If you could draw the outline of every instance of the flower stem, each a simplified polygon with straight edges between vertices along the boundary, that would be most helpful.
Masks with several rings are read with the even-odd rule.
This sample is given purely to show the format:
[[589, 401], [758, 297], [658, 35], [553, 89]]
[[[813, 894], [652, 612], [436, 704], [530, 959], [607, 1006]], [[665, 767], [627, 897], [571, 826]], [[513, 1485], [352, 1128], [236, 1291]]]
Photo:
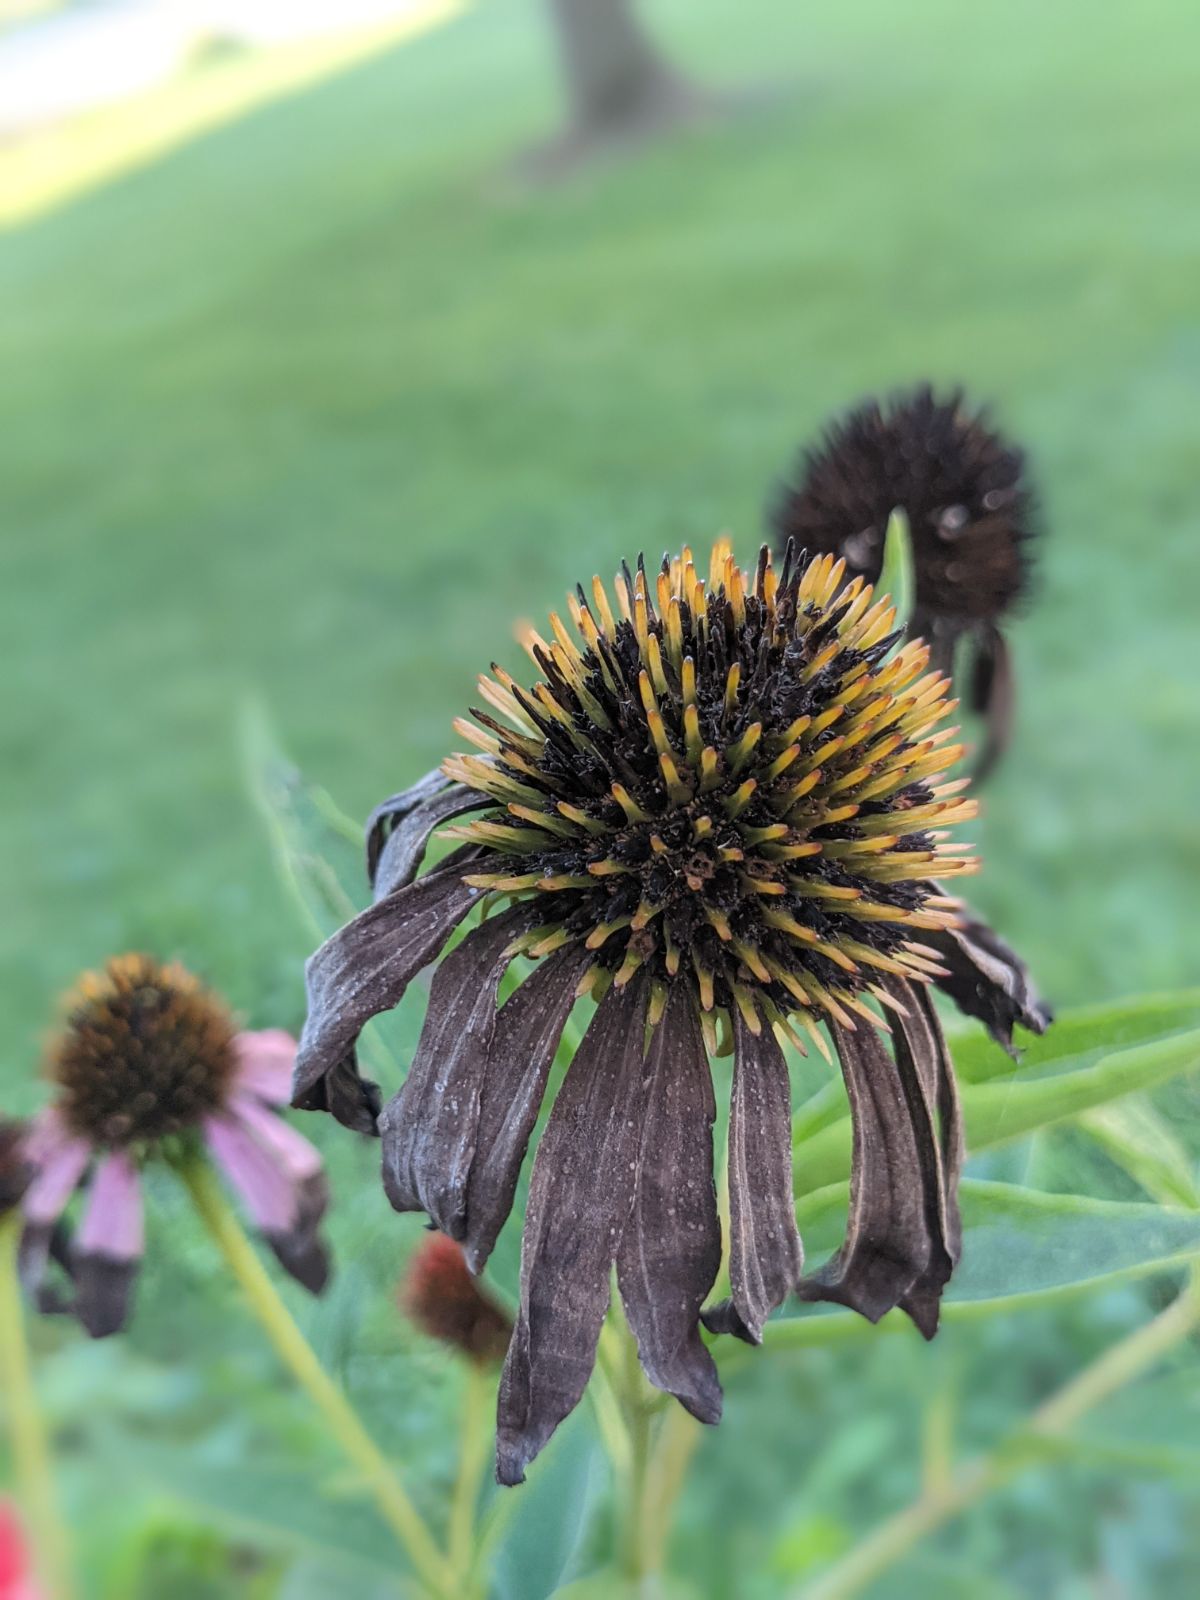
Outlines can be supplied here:
[[652, 1514], [648, 1520], [647, 1560], [650, 1570], [657, 1572], [665, 1566], [674, 1510], [682, 1490], [688, 1466], [700, 1439], [701, 1425], [680, 1404], [668, 1404], [650, 1466], [653, 1501]]
[[655, 1400], [641, 1371], [635, 1336], [625, 1326], [622, 1330], [623, 1358], [620, 1379], [620, 1400], [629, 1440], [629, 1451], [621, 1557], [622, 1571], [630, 1583], [632, 1596], [644, 1594], [644, 1583], [654, 1570], [651, 1545], [650, 1470], [652, 1422]]
[[287, 1308], [237, 1220], [206, 1161], [194, 1152], [181, 1160], [177, 1169], [197, 1212], [223, 1256], [278, 1355], [322, 1415], [335, 1439], [369, 1484], [380, 1511], [408, 1555], [423, 1584], [433, 1594], [450, 1598], [458, 1594], [451, 1570], [387, 1460], [367, 1432], [338, 1385], [330, 1378]]
[[485, 1366], [476, 1361], [468, 1359], [461, 1408], [459, 1466], [450, 1510], [448, 1544], [451, 1565], [465, 1588], [473, 1566], [475, 1515], [481, 1481], [488, 1457], [489, 1431], [486, 1425], [488, 1404], [491, 1387]]
[[916, 1500], [879, 1527], [821, 1579], [799, 1591], [804, 1600], [849, 1600], [910, 1551], [921, 1539], [1017, 1475], [1030, 1460], [1037, 1443], [1061, 1435], [1089, 1411], [1142, 1374], [1200, 1325], [1200, 1283], [1193, 1280], [1164, 1311], [1104, 1353], [1036, 1410], [992, 1452], [965, 1464], [951, 1479], [940, 1477]]
[[57, 1600], [68, 1600], [74, 1589], [69, 1572], [67, 1535], [59, 1512], [46, 1437], [33, 1386], [17, 1266], [21, 1227], [21, 1214], [16, 1209], [0, 1220], [0, 1383], [5, 1398], [22, 1509], [28, 1521], [35, 1561], [46, 1592]]

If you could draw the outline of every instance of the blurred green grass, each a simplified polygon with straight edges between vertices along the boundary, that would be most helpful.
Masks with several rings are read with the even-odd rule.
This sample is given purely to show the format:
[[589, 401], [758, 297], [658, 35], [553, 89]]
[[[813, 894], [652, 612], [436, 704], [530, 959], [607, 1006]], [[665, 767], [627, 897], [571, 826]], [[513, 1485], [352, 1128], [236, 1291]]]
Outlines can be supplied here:
[[[1196, 982], [1200, 774], [1196, 408], [1200, 368], [1198, 17], [1177, 0], [1126, 10], [1077, 3], [779, 8], [761, 0], [653, 7], [669, 47], [705, 81], [748, 90], [738, 114], [556, 190], [521, 189], [508, 163], [557, 117], [548, 49], [533, 0], [490, 0], [443, 30], [246, 118], [0, 239], [0, 656], [5, 692], [0, 732], [0, 996], [9, 1030], [0, 1075], [5, 1105], [37, 1103], [33, 1067], [56, 992], [83, 966], [131, 944], [184, 955], [259, 1023], [300, 1022], [305, 934], [279, 884], [238, 764], [235, 713], [248, 694], [264, 697], [291, 753], [355, 815], [441, 758], [480, 667], [515, 656], [511, 620], [542, 615], [579, 575], [728, 528], [749, 552], [772, 479], [828, 412], [870, 389], [924, 375], [967, 381], [1031, 447], [1047, 510], [1039, 596], [1014, 631], [1024, 693], [1018, 737], [977, 834], [988, 861], [975, 893], [1062, 1002]], [[1129, 1287], [1067, 1315], [837, 1355], [746, 1365], [683, 1510], [682, 1562], [705, 1593], [765, 1597], [914, 1491], [921, 1401], [943, 1383], [964, 1389], [968, 1445], [994, 1438], [1024, 1406], [1146, 1312]], [[1195, 1559], [1171, 1487], [1044, 1469], [970, 1524], [902, 1577], [925, 1594], [1077, 1593], [1086, 1571], [1157, 1573], [1157, 1595], [1191, 1594]], [[387, 1299], [396, 1257], [418, 1231], [379, 1210], [369, 1154], [318, 1128], [335, 1164], [342, 1273], [335, 1301], [303, 1315], [370, 1395], [372, 1421], [439, 1482], [452, 1384], [443, 1358], [400, 1331]], [[308, 1425], [268, 1372], [168, 1196], [131, 1351], [182, 1384], [175, 1454], [229, 1453]], [[47, 1387], [90, 1417], [94, 1356], [43, 1325]], [[109, 1526], [103, 1433], [73, 1458], [73, 1501], [88, 1509], [90, 1550]], [[1066, 1182], [1052, 1149], [1011, 1153], [999, 1175]], [[138, 1404], [121, 1356], [100, 1417]], [[980, 1578], [1004, 1564], [1013, 1589]]]
[[558, 190], [521, 190], [507, 158], [551, 127], [557, 111], [547, 46], [532, 5], [495, 0], [437, 33], [224, 129], [0, 241], [0, 449], [6, 506], [0, 615], [5, 685], [0, 999], [10, 1023], [4, 1077], [18, 1095], [53, 995], [78, 967], [129, 943], [185, 952], [249, 1010], [300, 1015], [300, 949], [242, 790], [231, 729], [239, 697], [261, 690], [302, 763], [356, 814], [440, 758], [479, 667], [512, 651], [511, 618], [543, 615], [577, 575], [729, 527], [745, 551], [760, 537], [762, 500], [799, 439], [864, 390], [926, 374], [967, 380], [1032, 449], [1047, 508], [1040, 596], [1016, 634], [1024, 694], [1019, 739], [978, 834], [990, 860], [976, 896], [1026, 948], [1056, 999], [1082, 999], [1195, 980], [1200, 777], [1195, 406], [1200, 357], [1196, 14], [1160, 0], [1131, 14], [1085, 5], [776, 7], [760, 3], [655, 9], [670, 47], [706, 81], [752, 90], [738, 115]]

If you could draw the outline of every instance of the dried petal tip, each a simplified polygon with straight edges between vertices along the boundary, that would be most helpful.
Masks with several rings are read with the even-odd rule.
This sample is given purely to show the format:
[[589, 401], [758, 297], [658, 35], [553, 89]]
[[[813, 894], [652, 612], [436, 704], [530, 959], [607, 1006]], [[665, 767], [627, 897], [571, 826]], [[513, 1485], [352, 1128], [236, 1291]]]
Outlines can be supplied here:
[[486, 1294], [468, 1270], [461, 1248], [442, 1233], [432, 1232], [425, 1237], [411, 1259], [400, 1293], [400, 1308], [425, 1334], [455, 1349], [480, 1365], [502, 1362], [512, 1331], [511, 1320], [502, 1308]]
[[19, 1203], [25, 1192], [32, 1176], [32, 1167], [25, 1149], [26, 1129], [24, 1123], [5, 1117], [0, 1117], [0, 1218]]

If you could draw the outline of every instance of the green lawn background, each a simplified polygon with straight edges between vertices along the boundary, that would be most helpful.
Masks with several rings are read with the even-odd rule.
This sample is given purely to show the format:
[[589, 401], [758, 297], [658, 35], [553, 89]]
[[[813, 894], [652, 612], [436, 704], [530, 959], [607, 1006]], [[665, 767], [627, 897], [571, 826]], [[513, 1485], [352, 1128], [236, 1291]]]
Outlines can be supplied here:
[[[226, 128], [0, 239], [0, 882], [0, 999], [7, 1031], [0, 1081], [5, 1106], [39, 1103], [35, 1065], [57, 992], [81, 967], [129, 945], [185, 956], [258, 1023], [300, 1024], [305, 936], [277, 882], [241, 773], [234, 724], [247, 695], [265, 700], [291, 753], [355, 815], [420, 774], [455, 742], [448, 726], [494, 655], [513, 663], [512, 620], [542, 617], [577, 577], [728, 529], [749, 558], [771, 484], [801, 438], [862, 392], [925, 375], [967, 381], [1031, 449], [1046, 508], [1038, 597], [1013, 632], [1023, 688], [1018, 738], [974, 834], [988, 860], [974, 893], [1061, 1003], [1197, 982], [1200, 872], [1200, 445], [1200, 19], [1179, 0], [1131, 8], [1075, 3], [783, 6], [752, 0], [653, 6], [655, 27], [699, 79], [740, 92], [737, 114], [563, 187], [533, 191], [512, 180], [510, 157], [552, 128], [558, 111], [547, 41], [532, 0], [488, 0], [441, 31]], [[719, 1505], [750, 1540], [766, 1402], [733, 1411], [723, 1457], [746, 1473], [742, 1505], [724, 1477], [690, 1505], [692, 1527]], [[874, 1407], [841, 1452], [915, 1449], [907, 1414]], [[875, 1396], [928, 1374], [883, 1351]], [[1003, 1524], [973, 1523], [976, 1569], [997, 1558]], [[995, 1330], [971, 1358], [1009, 1362], [1008, 1334]]]

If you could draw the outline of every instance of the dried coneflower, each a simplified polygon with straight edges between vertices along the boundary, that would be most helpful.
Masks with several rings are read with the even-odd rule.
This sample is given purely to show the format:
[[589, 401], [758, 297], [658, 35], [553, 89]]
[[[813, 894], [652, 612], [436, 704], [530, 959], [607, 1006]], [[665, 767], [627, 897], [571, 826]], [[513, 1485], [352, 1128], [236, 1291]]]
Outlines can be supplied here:
[[477, 1278], [469, 1271], [460, 1246], [442, 1233], [430, 1232], [421, 1242], [410, 1260], [400, 1293], [400, 1308], [425, 1334], [481, 1365], [503, 1361], [512, 1331], [511, 1319], [500, 1305], [482, 1289]]
[[[542, 679], [528, 690], [497, 667], [479, 686], [487, 706], [455, 726], [481, 753], [461, 755], [374, 814], [367, 843], [377, 902], [334, 936], [308, 963], [309, 1011], [298, 1058], [294, 1102], [369, 1128], [376, 1092], [358, 1080], [354, 1044], [367, 1019], [392, 1005], [479, 905], [486, 915], [436, 968], [421, 1039], [406, 1083], [382, 1115], [385, 1187], [398, 1210], [424, 1210], [480, 1270], [509, 1212], [559, 1039], [577, 996], [597, 1005], [554, 1104], [534, 1162], [524, 1233], [520, 1306], [500, 1388], [497, 1471], [502, 1482], [520, 1482], [525, 1467], [580, 1398], [593, 1365], [613, 1265], [648, 1377], [708, 1423], [720, 1417], [721, 1391], [699, 1324], [722, 1257], [713, 1174], [714, 1095], [707, 1058], [728, 1035], [735, 1053], [729, 1148], [731, 1302], [705, 1313], [708, 1326], [758, 1340], [764, 1319], [789, 1293], [842, 1302], [873, 1318], [900, 1304], [929, 1335], [960, 1244], [955, 1190], [963, 1152], [951, 1065], [927, 986], [932, 978], [1009, 1044], [1014, 1022], [1041, 1031], [1047, 1018], [1014, 955], [970, 920], [940, 884], [976, 865], [944, 832], [973, 813], [962, 782], [943, 778], [957, 757], [942, 675], [926, 673], [926, 644], [897, 645], [893, 608], [831, 557], [798, 561], [789, 548], [777, 573], [765, 548], [747, 575], [722, 541], [704, 574], [689, 553], [618, 577], [616, 611], [598, 579], [527, 645]], [[849, 1232], [837, 1257], [806, 1278], [793, 1210], [789, 1074], [780, 1039], [825, 1050], [826, 1024], [848, 1087], [855, 1129]], [[415, 876], [431, 834], [458, 814], [483, 809], [485, 816], [445, 829], [460, 846], [424, 876]], [[498, 1008], [501, 978], [530, 960], [534, 969]]]
[[[93, 1337], [113, 1333], [124, 1325], [143, 1248], [142, 1166], [197, 1141], [210, 1152], [285, 1268], [312, 1292], [319, 1292], [328, 1276], [328, 1259], [318, 1231], [329, 1195], [318, 1152], [278, 1115], [288, 1098], [296, 1043], [281, 1031], [238, 1032], [224, 1004], [183, 967], [133, 953], [111, 960], [102, 972], [85, 974], [67, 1001], [65, 1021], [50, 1050], [49, 1071], [57, 1093], [51, 1105], [35, 1119], [22, 1146], [32, 1174], [22, 1200], [26, 1226], [22, 1249], [24, 1273], [34, 1292], [40, 1291], [51, 1251], [67, 1265], [74, 1284], [73, 1310]], [[88, 1189], [80, 1228], [65, 1247], [59, 1222], [77, 1188]]]
[[1037, 510], [1022, 450], [994, 430], [985, 412], [971, 407], [960, 389], [939, 399], [927, 383], [885, 401], [869, 400], [829, 426], [820, 445], [803, 453], [793, 479], [779, 492], [769, 514], [780, 550], [790, 538], [813, 553], [831, 553], [845, 560], [847, 577], [862, 576], [873, 583], [880, 576], [888, 518], [897, 507], [905, 512], [911, 532], [917, 596], [908, 635], [929, 640], [932, 665], [949, 674], [960, 641], [970, 641], [974, 656], [965, 677], [972, 709], [986, 717], [986, 743], [978, 758], [976, 776], [981, 777], [1003, 753], [1011, 734], [1014, 678], [1001, 622], [1028, 590]]

